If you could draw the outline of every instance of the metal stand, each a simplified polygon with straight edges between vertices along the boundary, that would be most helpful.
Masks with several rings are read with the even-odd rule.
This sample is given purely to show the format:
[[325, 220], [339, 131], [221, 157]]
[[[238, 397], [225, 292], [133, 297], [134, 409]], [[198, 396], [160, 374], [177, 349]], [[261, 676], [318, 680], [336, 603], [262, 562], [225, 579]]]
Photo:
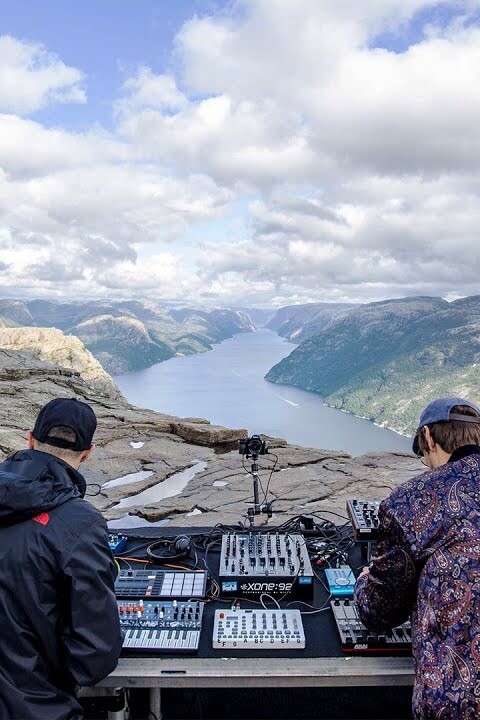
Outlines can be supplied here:
[[251, 472], [253, 479], [254, 505], [248, 508], [247, 513], [250, 526], [253, 529], [255, 515], [259, 515], [261, 513], [266, 513], [269, 519], [273, 516], [272, 503], [265, 502], [263, 505], [260, 504], [258, 487], [259, 481], [258, 471], [259, 469], [257, 462], [258, 456], [257, 454], [251, 454], [252, 459]]
[[161, 701], [161, 692], [160, 688], [150, 688], [149, 693], [149, 702], [150, 720], [162, 720]]
[[107, 716], [108, 720], [126, 720], [126, 706], [125, 689], [121, 687], [106, 688], [92, 687], [81, 687], [78, 693], [79, 698], [97, 698], [99, 703], [102, 703], [107, 712]]

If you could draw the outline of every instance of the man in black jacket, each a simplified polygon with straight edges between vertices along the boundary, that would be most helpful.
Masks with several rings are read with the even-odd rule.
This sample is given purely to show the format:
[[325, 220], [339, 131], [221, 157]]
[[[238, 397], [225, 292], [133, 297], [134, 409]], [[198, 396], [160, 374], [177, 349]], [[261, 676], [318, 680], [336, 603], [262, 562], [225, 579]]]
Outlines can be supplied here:
[[105, 521], [100, 513], [84, 499], [86, 484], [77, 467], [92, 454], [96, 418], [92, 409], [84, 403], [71, 398], [59, 398], [49, 402], [41, 409], [28, 441], [29, 449], [15, 453], [0, 465], [0, 719], [5, 720], [81, 720], [83, 711], [75, 698], [75, 685], [93, 685], [111, 672], [116, 666], [122, 643], [114, 589], [115, 568]]

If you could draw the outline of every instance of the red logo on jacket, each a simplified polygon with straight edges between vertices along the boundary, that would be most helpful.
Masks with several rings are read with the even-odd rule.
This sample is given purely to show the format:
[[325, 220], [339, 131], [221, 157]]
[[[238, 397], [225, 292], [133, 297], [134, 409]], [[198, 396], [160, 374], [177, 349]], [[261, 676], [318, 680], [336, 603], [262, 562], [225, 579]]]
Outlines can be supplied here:
[[35, 521], [43, 525], [47, 525], [49, 521], [49, 515], [46, 513], [40, 513], [40, 514], [32, 518]]

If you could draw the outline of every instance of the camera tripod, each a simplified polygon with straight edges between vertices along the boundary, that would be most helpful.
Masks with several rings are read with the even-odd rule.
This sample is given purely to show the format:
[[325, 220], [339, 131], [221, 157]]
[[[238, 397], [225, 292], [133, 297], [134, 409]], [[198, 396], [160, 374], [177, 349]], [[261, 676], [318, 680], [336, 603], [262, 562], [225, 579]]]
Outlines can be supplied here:
[[269, 519], [273, 516], [272, 502], [265, 502], [260, 505], [259, 496], [259, 488], [258, 490], [259, 480], [258, 472], [259, 468], [257, 462], [258, 454], [251, 452], [250, 457], [252, 458], [251, 473], [253, 480], [254, 504], [248, 508], [247, 512], [250, 528], [253, 528], [255, 515], [259, 515], [261, 513], [266, 513]]

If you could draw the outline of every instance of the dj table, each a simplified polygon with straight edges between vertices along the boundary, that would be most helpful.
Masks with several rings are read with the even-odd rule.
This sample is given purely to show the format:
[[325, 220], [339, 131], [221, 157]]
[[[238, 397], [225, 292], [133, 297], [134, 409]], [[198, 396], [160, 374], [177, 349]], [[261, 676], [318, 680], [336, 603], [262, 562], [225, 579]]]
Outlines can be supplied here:
[[[263, 649], [257, 652], [242, 650], [213, 649], [212, 640], [215, 609], [229, 609], [233, 601], [215, 599], [205, 605], [199, 649], [195, 655], [144, 655], [121, 657], [116, 669], [94, 689], [111, 694], [117, 688], [150, 688], [150, 717], [159, 719], [162, 715], [160, 704], [160, 691], [164, 689], [211, 688], [228, 689], [283, 688], [337, 688], [339, 692], [364, 687], [382, 689], [388, 694], [387, 690], [411, 685], [413, 680], [412, 658], [409, 653], [373, 652], [363, 656], [348, 654], [342, 651], [338, 633], [328, 601], [329, 594], [321, 581], [323, 573], [315, 565], [314, 599], [304, 604], [287, 598], [281, 602], [282, 607], [290, 606], [301, 610], [306, 642], [304, 649], [280, 650]], [[124, 534], [135, 532], [136, 540], [130, 540], [123, 554], [128, 556], [130, 546], [139, 545], [139, 535], [146, 540], [187, 534], [208, 533], [210, 528], [183, 528], [166, 526], [159, 528], [137, 528]], [[220, 548], [219, 544], [208, 552], [208, 568], [213, 576], [218, 576]], [[362, 564], [360, 545], [351, 543], [348, 560], [352, 568], [359, 568]], [[357, 714], [348, 717], [383, 717], [375, 714]], [[241, 607], [253, 607], [241, 597], [239, 603]], [[320, 612], [315, 612], [307, 605], [324, 609]], [[108, 717], [121, 719], [122, 714], [115, 714]], [[268, 607], [273, 607], [273, 602], [267, 602]], [[334, 717], [325, 714], [316, 717]], [[401, 717], [390, 713], [388, 717]], [[305, 717], [299, 710], [298, 717]]]

